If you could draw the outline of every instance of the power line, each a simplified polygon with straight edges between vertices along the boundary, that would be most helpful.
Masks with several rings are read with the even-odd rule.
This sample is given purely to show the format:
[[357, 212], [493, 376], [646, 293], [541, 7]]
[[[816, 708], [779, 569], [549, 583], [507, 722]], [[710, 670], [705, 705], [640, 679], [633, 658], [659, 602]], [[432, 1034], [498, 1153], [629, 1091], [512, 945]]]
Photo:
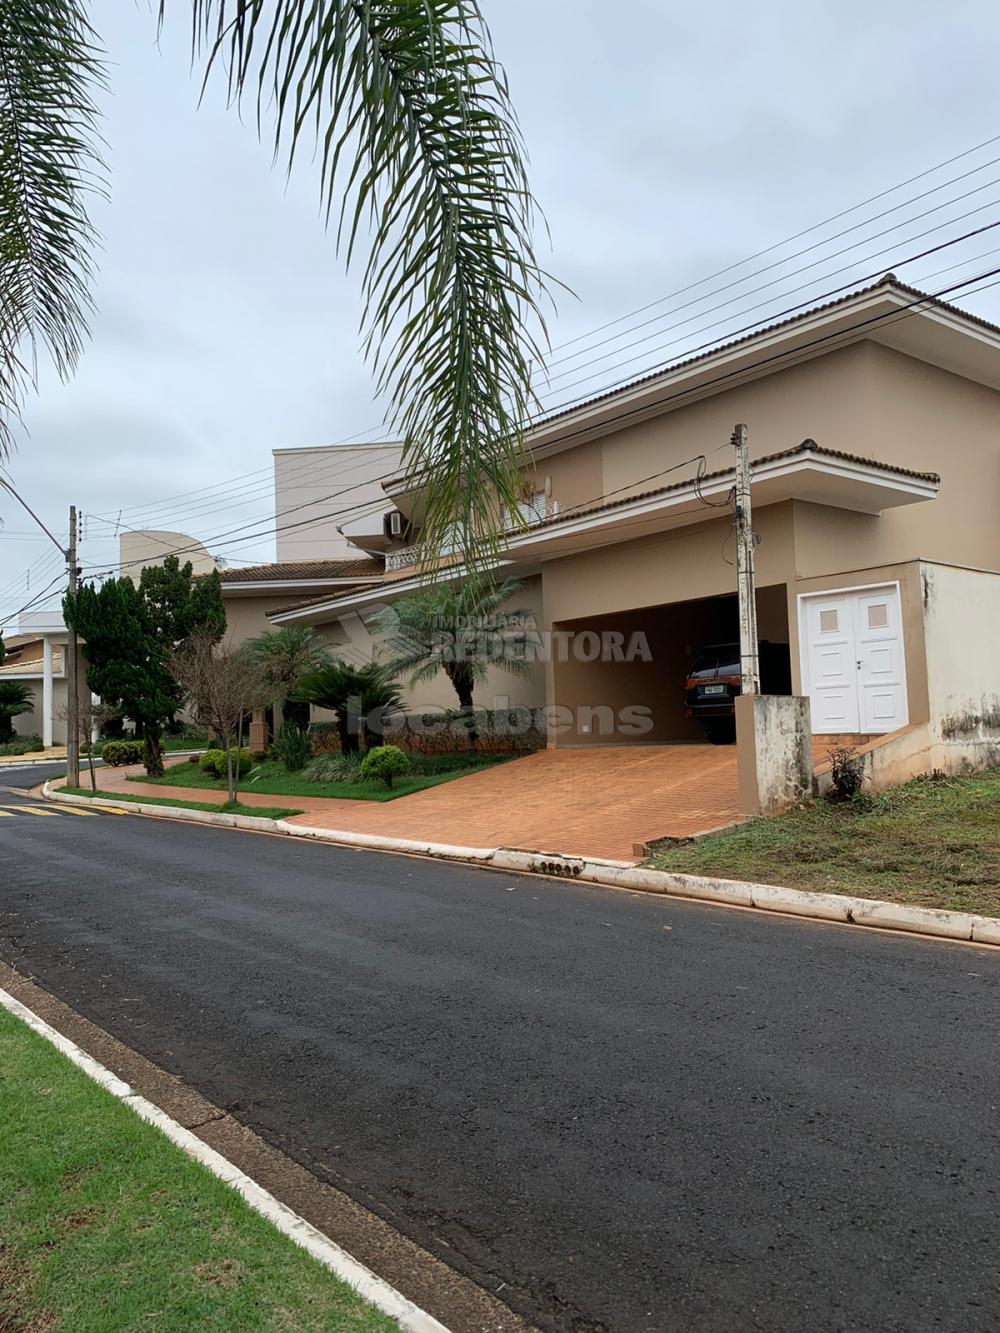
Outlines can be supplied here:
[[[646, 310], [662, 304], [666, 301], [702, 286], [706, 283], [733, 271], [769, 254], [802, 237], [810, 234], [880, 199], [885, 198], [910, 184], [934, 174], [955, 162], [962, 160], [986, 147], [1000, 140], [1000, 135], [990, 138], [960, 153], [955, 154], [941, 162], [863, 200], [859, 203], [838, 212], [830, 217], [797, 232], [781, 241], [775, 243], [752, 255], [685, 286], [638, 309], [606, 323], [561, 344], [557, 344], [553, 350], [558, 350], [586, 339], [590, 339], [596, 334], [630, 319]], [[161, 501], [155, 501], [148, 504], [132, 506], [124, 511], [128, 515], [140, 513], [147, 516], [142, 520], [145, 526], [153, 521], [152, 517], [148, 517], [151, 509], [160, 514], [159, 506], [168, 504], [173, 500], [186, 498], [190, 496], [207, 495], [211, 492], [220, 491], [232, 495], [232, 483], [264, 474], [270, 474], [271, 469], [264, 468], [215, 484], [210, 487], [199, 488], [168, 497]], [[792, 259], [811, 250], [827, 244], [832, 241], [877, 219], [931, 194], [946, 188], [960, 180], [965, 179], [999, 160], [1000, 158], [994, 158], [978, 167], [954, 177], [931, 190], [927, 191], [875, 216], [864, 220], [853, 227], [845, 229], [831, 237], [826, 238], [780, 261], [779, 264], [787, 263]], [[347, 444], [363, 436], [375, 434], [385, 427], [374, 427], [367, 430], [359, 432], [338, 444]], [[753, 274], [747, 274], [733, 285], [738, 285], [757, 275]], [[270, 480], [260, 483], [259, 490], [269, 489]], [[550, 366], [554, 364], [562, 364], [574, 358], [562, 358], [558, 361], [549, 363]], [[585, 355], [587, 351], [595, 349], [592, 347], [588, 349], [583, 349], [579, 355]], [[130, 526], [134, 526], [138, 520], [130, 520]], [[698, 300], [704, 300], [714, 293], [710, 293]], [[204, 507], [210, 507], [212, 501], [208, 500]], [[259, 488], [252, 486], [245, 489], [254, 490]], [[104, 515], [95, 515], [94, 517], [102, 518]], [[305, 469], [314, 465], [310, 462]], [[106, 511], [111, 514], [116, 511]], [[908, 225], [908, 222], [899, 225]], [[758, 272], [768, 271], [765, 269]], [[615, 341], [616, 339], [604, 340]], [[624, 336], [620, 334], [615, 337]], [[599, 346], [604, 344], [594, 344]]]
[[[674, 325], [669, 325], [664, 329], [659, 330], [657, 334], [649, 335], [645, 338], [618, 350], [622, 351], [627, 350], [631, 346], [637, 346], [642, 342], [648, 341], [650, 337], [659, 336], [660, 333], [668, 332], [675, 328], [679, 328], [704, 314], [709, 314], [716, 310], [724, 309], [746, 296], [752, 295], [756, 292], [765, 290], [769, 286], [773, 286], [789, 277], [794, 277], [799, 272], [804, 272], [829, 259], [839, 257], [836, 255], [826, 256], [824, 260], [817, 261], [813, 264], [808, 265], [803, 268], [750, 291], [742, 293], [737, 297], [702, 312], [698, 315], [694, 315]], [[588, 382], [612, 371], [631, 364], [635, 361], [640, 360], [645, 356], [660, 352], [683, 341], [683, 337], [670, 340], [651, 349], [639, 356], [633, 357], [603, 368], [603, 370], [587, 376], [563, 386], [563, 391]], [[936, 233], [956, 223], [983, 211], [988, 208], [992, 208], [1000, 204], [1000, 199], [995, 199], [946, 222], [930, 228], [914, 236], [907, 238], [907, 241], [915, 241]], [[845, 265], [822, 276], [821, 281], [847, 271], [859, 264], [890, 252], [895, 247], [890, 246], [865, 257]], [[777, 301], [786, 296], [809, 287], [811, 283], [804, 283], [788, 292], [777, 294], [770, 300], [760, 302], [736, 312], [733, 318], [771, 304], [771, 300]], [[986, 227], [974, 230], [945, 244], [957, 244], [971, 237], [979, 234], [983, 231], [991, 229], [994, 224], [988, 224]], [[719, 319], [692, 331], [692, 336], [726, 324], [727, 320]], [[860, 282], [865, 281], [876, 274], [868, 277], [856, 277], [849, 282], [845, 283], [838, 287], [833, 289], [834, 292], [841, 291]], [[912, 261], [908, 259], [892, 261], [892, 267], [900, 267]], [[825, 298], [825, 293], [819, 296], [810, 297], [807, 304], [814, 303]], [[553, 377], [553, 381], [562, 378], [573, 371], [567, 371]], [[899, 228], [891, 228], [878, 235], [887, 235]], [[905, 226], [919, 218], [908, 219]], [[924, 251], [917, 259], [931, 251]], [[543, 393], [542, 398], [550, 396]], [[870, 241], [878, 237], [869, 237]], [[1000, 183], [1000, 178], [995, 182], [990, 183]], [[597, 360], [605, 360], [605, 356]], [[853, 245], [849, 250], [856, 249]], [[616, 381], [613, 383], [619, 383], [624, 381]], [[847, 253], [846, 250], [838, 253]], [[639, 374], [644, 372], [635, 372]], [[616, 353], [608, 353], [612, 355]]]
[[[568, 346], [587, 338], [591, 338], [596, 333], [630, 319], [633, 315], [661, 304], [675, 296], [703, 285], [714, 278], [736, 270], [757, 259], [775, 251], [801, 237], [809, 234], [862, 208], [903, 188], [907, 185], [931, 175], [954, 162], [965, 158], [995, 142], [1000, 141], [1000, 136], [994, 136], [978, 145], [953, 156], [938, 164], [921, 172], [894, 186], [879, 192], [860, 203], [843, 210], [829, 218], [797, 233], [785, 240], [768, 247], [747, 258], [727, 267], [708, 277], [704, 278], [662, 298], [618, 319], [597, 327], [589, 333], [570, 340], [563, 344], [558, 345], [559, 347]], [[159, 502], [151, 502], [145, 505], [134, 506], [124, 512], [131, 514], [143, 514], [142, 523], [147, 526], [155, 521], [165, 522], [169, 520], [161, 517], [163, 511], [158, 506], [169, 504], [171, 500], [201, 495], [208, 496], [202, 504], [194, 506], [189, 510], [182, 509], [176, 516], [172, 511], [168, 511], [170, 521], [179, 522], [212, 508], [218, 501], [209, 493], [216, 492], [222, 492], [226, 498], [231, 498], [234, 493], [232, 489], [232, 482], [255, 477], [266, 473], [270, 474], [270, 469], [264, 468], [232, 479], [228, 482], [220, 482], [210, 487], [198, 488], [187, 492], [183, 492]], [[965, 179], [979, 171], [984, 170], [995, 161], [1000, 161], [1000, 158], [995, 158], [967, 172], [962, 173], [935, 187], [880, 213], [871, 218], [867, 218], [851, 227], [845, 229], [831, 237], [826, 238], [796, 253], [798, 255], [807, 253], [811, 250], [827, 244], [841, 236], [857, 230], [880, 217], [885, 216], [920, 199], [944, 189], [960, 180]], [[248, 493], [262, 493], [270, 489], [271, 485], [270, 475], [268, 475], [268, 480], [246, 486], [242, 489]], [[378, 428], [372, 428], [372, 430], [359, 432], [355, 435], [339, 443], [347, 444], [363, 435], [374, 434]], [[302, 465], [301, 474], [305, 474], [317, 467], [317, 462], [309, 460]], [[756, 274], [748, 274], [728, 286], [737, 286], [752, 278]], [[597, 374], [575, 381], [574, 386], [585, 383], [592, 379], [599, 378]], [[222, 507], [222, 511], [229, 511], [241, 507], [241, 504], [229, 504]], [[792, 255], [768, 267], [775, 267], [788, 262], [797, 256]], [[696, 304], [709, 298], [713, 293], [708, 293], [694, 302], [690, 302], [686, 305]], [[567, 361], [575, 359], [575, 357], [569, 357], [551, 364], [563, 364]], [[956, 202], [956, 200], [951, 200], [939, 206], [939, 208], [948, 206], [948, 204]], [[899, 226], [905, 226], [917, 219], [909, 219]], [[585, 355], [588, 350], [595, 350], [592, 348], [582, 350], [578, 355]], [[618, 334], [615, 339], [609, 339], [604, 342], [615, 341], [624, 334]], [[134, 526], [140, 519], [130, 520], [130, 526]], [[850, 249], [857, 248], [852, 245], [839, 253], [845, 253]], [[244, 506], [253, 502], [248, 499], [241, 503]], [[93, 517], [106, 521], [102, 515], [93, 515]], [[618, 367], [606, 367], [604, 373], [609, 369], [614, 369]], [[720, 292], [728, 288], [721, 288], [716, 290]], [[646, 321], [646, 323], [656, 322], [658, 321]], [[766, 272], [767, 268], [759, 271]], [[664, 317], [659, 315], [658, 320]], [[318, 466], [323, 466], [321, 461]], [[814, 267], [814, 264], [806, 267]], [[331, 462], [334, 460], [322, 460]], [[679, 309], [687, 308], [683, 306]]]
[[[699, 384], [696, 388], [682, 389], [639, 407], [631, 408], [601, 422], [602, 428], [678, 399], [686, 397], [695, 392], [702, 393], [704, 389], [744, 375], [751, 371], [791, 356], [800, 356], [802, 352], [838, 338], [849, 341], [852, 334], [866, 327], [881, 323], [895, 323], [916, 313], [916, 307], [937, 302], [943, 296], [1000, 273], [1000, 266], [951, 284], [932, 293], [924, 293], [908, 303], [902, 311], [892, 311], [862, 320], [844, 329], [814, 339], [793, 349], [771, 355], [732, 371], [723, 373]], [[561, 439], [570, 439], [577, 435], [591, 432], [594, 427], [586, 426], [562, 436]], [[992, 282], [974, 290], [986, 290], [999, 284]], [[578, 400], [568, 404], [565, 410], [580, 405]], [[553, 419], [550, 415], [538, 424], [547, 424]]]
[[64, 575], [60, 571], [45, 588], [27, 603], [16, 610], [0, 617], [0, 625], [8, 624], [25, 612], [35, 607], [40, 601], [44, 599], [55, 585], [63, 581]]
[[552, 350], [557, 351], [632, 318], [667, 301], [736, 270], [746, 264], [751, 263], [862, 208], [935, 173], [995, 143], [1000, 142], [1000, 134], [990, 138], [865, 199], [856, 204], [764, 248], [749, 256], [638, 308], [585, 333], [554, 346]]

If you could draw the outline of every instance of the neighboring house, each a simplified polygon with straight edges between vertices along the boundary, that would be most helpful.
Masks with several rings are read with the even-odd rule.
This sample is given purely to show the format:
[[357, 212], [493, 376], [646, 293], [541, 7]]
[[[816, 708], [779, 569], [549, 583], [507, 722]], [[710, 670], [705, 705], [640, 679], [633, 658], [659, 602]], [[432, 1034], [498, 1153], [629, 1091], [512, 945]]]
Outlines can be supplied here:
[[216, 561], [207, 549], [197, 540], [182, 532], [148, 529], [123, 531], [119, 538], [119, 575], [131, 577], [137, 583], [143, 567], [158, 565], [169, 555], [176, 554], [182, 564], [190, 561], [194, 574], [199, 575], [209, 573], [216, 568]]
[[402, 452], [400, 443], [384, 443], [277, 449], [273, 451], [276, 528], [275, 548], [277, 563], [357, 558], [357, 549], [342, 529], [352, 524], [362, 533], [368, 528], [363, 516], [371, 506], [376, 512], [370, 531], [381, 533], [380, 513], [386, 506], [383, 482], [398, 474]]
[[[522, 576], [547, 647], [532, 681], [491, 680], [479, 701], [489, 706], [499, 694], [548, 706], [552, 745], [660, 743], [699, 739], [697, 724], [685, 714], [684, 677], [698, 647], [737, 638], [730, 490], [733, 484], [732, 430], [738, 421], [749, 426], [760, 636], [789, 648], [793, 692], [810, 698], [814, 734], [874, 736], [898, 731], [898, 772], [981, 762], [1000, 750], [1000, 329], [887, 277], [868, 287], [544, 418], [529, 433], [523, 520], [510, 534], [503, 572]], [[388, 481], [387, 498], [398, 517], [350, 540], [386, 566], [381, 579], [268, 608], [271, 625], [307, 624], [370, 652], [362, 627], [368, 611], [416, 589], [421, 496]], [[648, 648], [627, 659], [615, 646], [638, 641]], [[636, 728], [634, 708], [648, 711], [648, 725]]]
[[[20, 616], [16, 632], [5, 639], [6, 657], [0, 668], [0, 681], [16, 680], [32, 690], [34, 710], [14, 718], [15, 732], [20, 735], [40, 735], [46, 746], [65, 743], [67, 736], [66, 714], [68, 697], [65, 662], [68, 633], [60, 611], [51, 610], [26, 612]], [[85, 662], [79, 654], [79, 696], [82, 703], [89, 697], [84, 678]]]

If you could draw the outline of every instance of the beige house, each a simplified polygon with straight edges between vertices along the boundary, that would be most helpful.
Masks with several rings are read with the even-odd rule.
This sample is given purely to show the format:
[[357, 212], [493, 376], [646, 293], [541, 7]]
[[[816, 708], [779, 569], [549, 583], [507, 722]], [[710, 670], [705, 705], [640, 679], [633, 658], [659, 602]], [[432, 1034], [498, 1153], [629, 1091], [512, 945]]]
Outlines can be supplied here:
[[[888, 277], [870, 287], [547, 417], [530, 431], [523, 514], [509, 535], [504, 571], [522, 576], [543, 646], [531, 679], [491, 678], [478, 701], [545, 705], [551, 745], [648, 744], [699, 739], [698, 724], [686, 714], [685, 679], [698, 648], [737, 639], [732, 535], [733, 427], [739, 421], [749, 426], [760, 637], [787, 647], [792, 692], [809, 698], [814, 734], [894, 737], [881, 762], [892, 776], [996, 758], [1000, 746], [1000, 329]], [[351, 537], [385, 572], [357, 586], [270, 601], [268, 623], [315, 625], [333, 642], [371, 653], [370, 612], [415, 589], [421, 500], [390, 481], [384, 484], [390, 510], [377, 532]]]

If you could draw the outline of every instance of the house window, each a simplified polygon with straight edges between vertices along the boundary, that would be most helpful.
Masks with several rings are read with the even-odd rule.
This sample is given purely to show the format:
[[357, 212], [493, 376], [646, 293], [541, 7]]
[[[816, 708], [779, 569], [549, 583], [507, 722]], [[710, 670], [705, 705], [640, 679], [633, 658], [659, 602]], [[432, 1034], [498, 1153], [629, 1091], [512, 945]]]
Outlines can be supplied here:
[[820, 625], [820, 631], [824, 633], [832, 633], [837, 631], [838, 627], [838, 613], [836, 609], [825, 609], [820, 611], [819, 619]]
[[884, 603], [873, 603], [868, 606], [867, 611], [868, 627], [872, 629], [888, 627], [888, 616], [887, 605]]
[[546, 517], [546, 497], [544, 491], [538, 491], [520, 501], [517, 507], [519, 521], [529, 525], [539, 522]]

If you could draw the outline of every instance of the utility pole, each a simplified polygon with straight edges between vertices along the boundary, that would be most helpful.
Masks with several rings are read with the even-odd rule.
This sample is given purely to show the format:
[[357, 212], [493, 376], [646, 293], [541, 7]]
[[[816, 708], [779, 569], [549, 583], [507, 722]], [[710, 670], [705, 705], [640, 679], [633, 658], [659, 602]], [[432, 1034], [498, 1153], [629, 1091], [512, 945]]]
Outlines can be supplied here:
[[737, 424], [731, 437], [736, 454], [734, 501], [736, 540], [736, 556], [741, 665], [741, 691], [743, 695], [756, 695], [760, 693], [757, 621], [755, 593], [754, 540], [751, 518], [750, 475], [747, 441], [747, 428], [745, 424]]
[[[67, 706], [67, 786], [79, 787], [80, 712], [79, 707], [77, 657], [77, 638], [75, 629], [68, 625], [68, 638], [66, 654]], [[77, 590], [79, 572], [77, 560], [77, 511], [75, 505], [71, 505], [69, 511], [69, 542], [66, 554], [68, 569], [68, 592], [70, 599], [74, 598]]]

